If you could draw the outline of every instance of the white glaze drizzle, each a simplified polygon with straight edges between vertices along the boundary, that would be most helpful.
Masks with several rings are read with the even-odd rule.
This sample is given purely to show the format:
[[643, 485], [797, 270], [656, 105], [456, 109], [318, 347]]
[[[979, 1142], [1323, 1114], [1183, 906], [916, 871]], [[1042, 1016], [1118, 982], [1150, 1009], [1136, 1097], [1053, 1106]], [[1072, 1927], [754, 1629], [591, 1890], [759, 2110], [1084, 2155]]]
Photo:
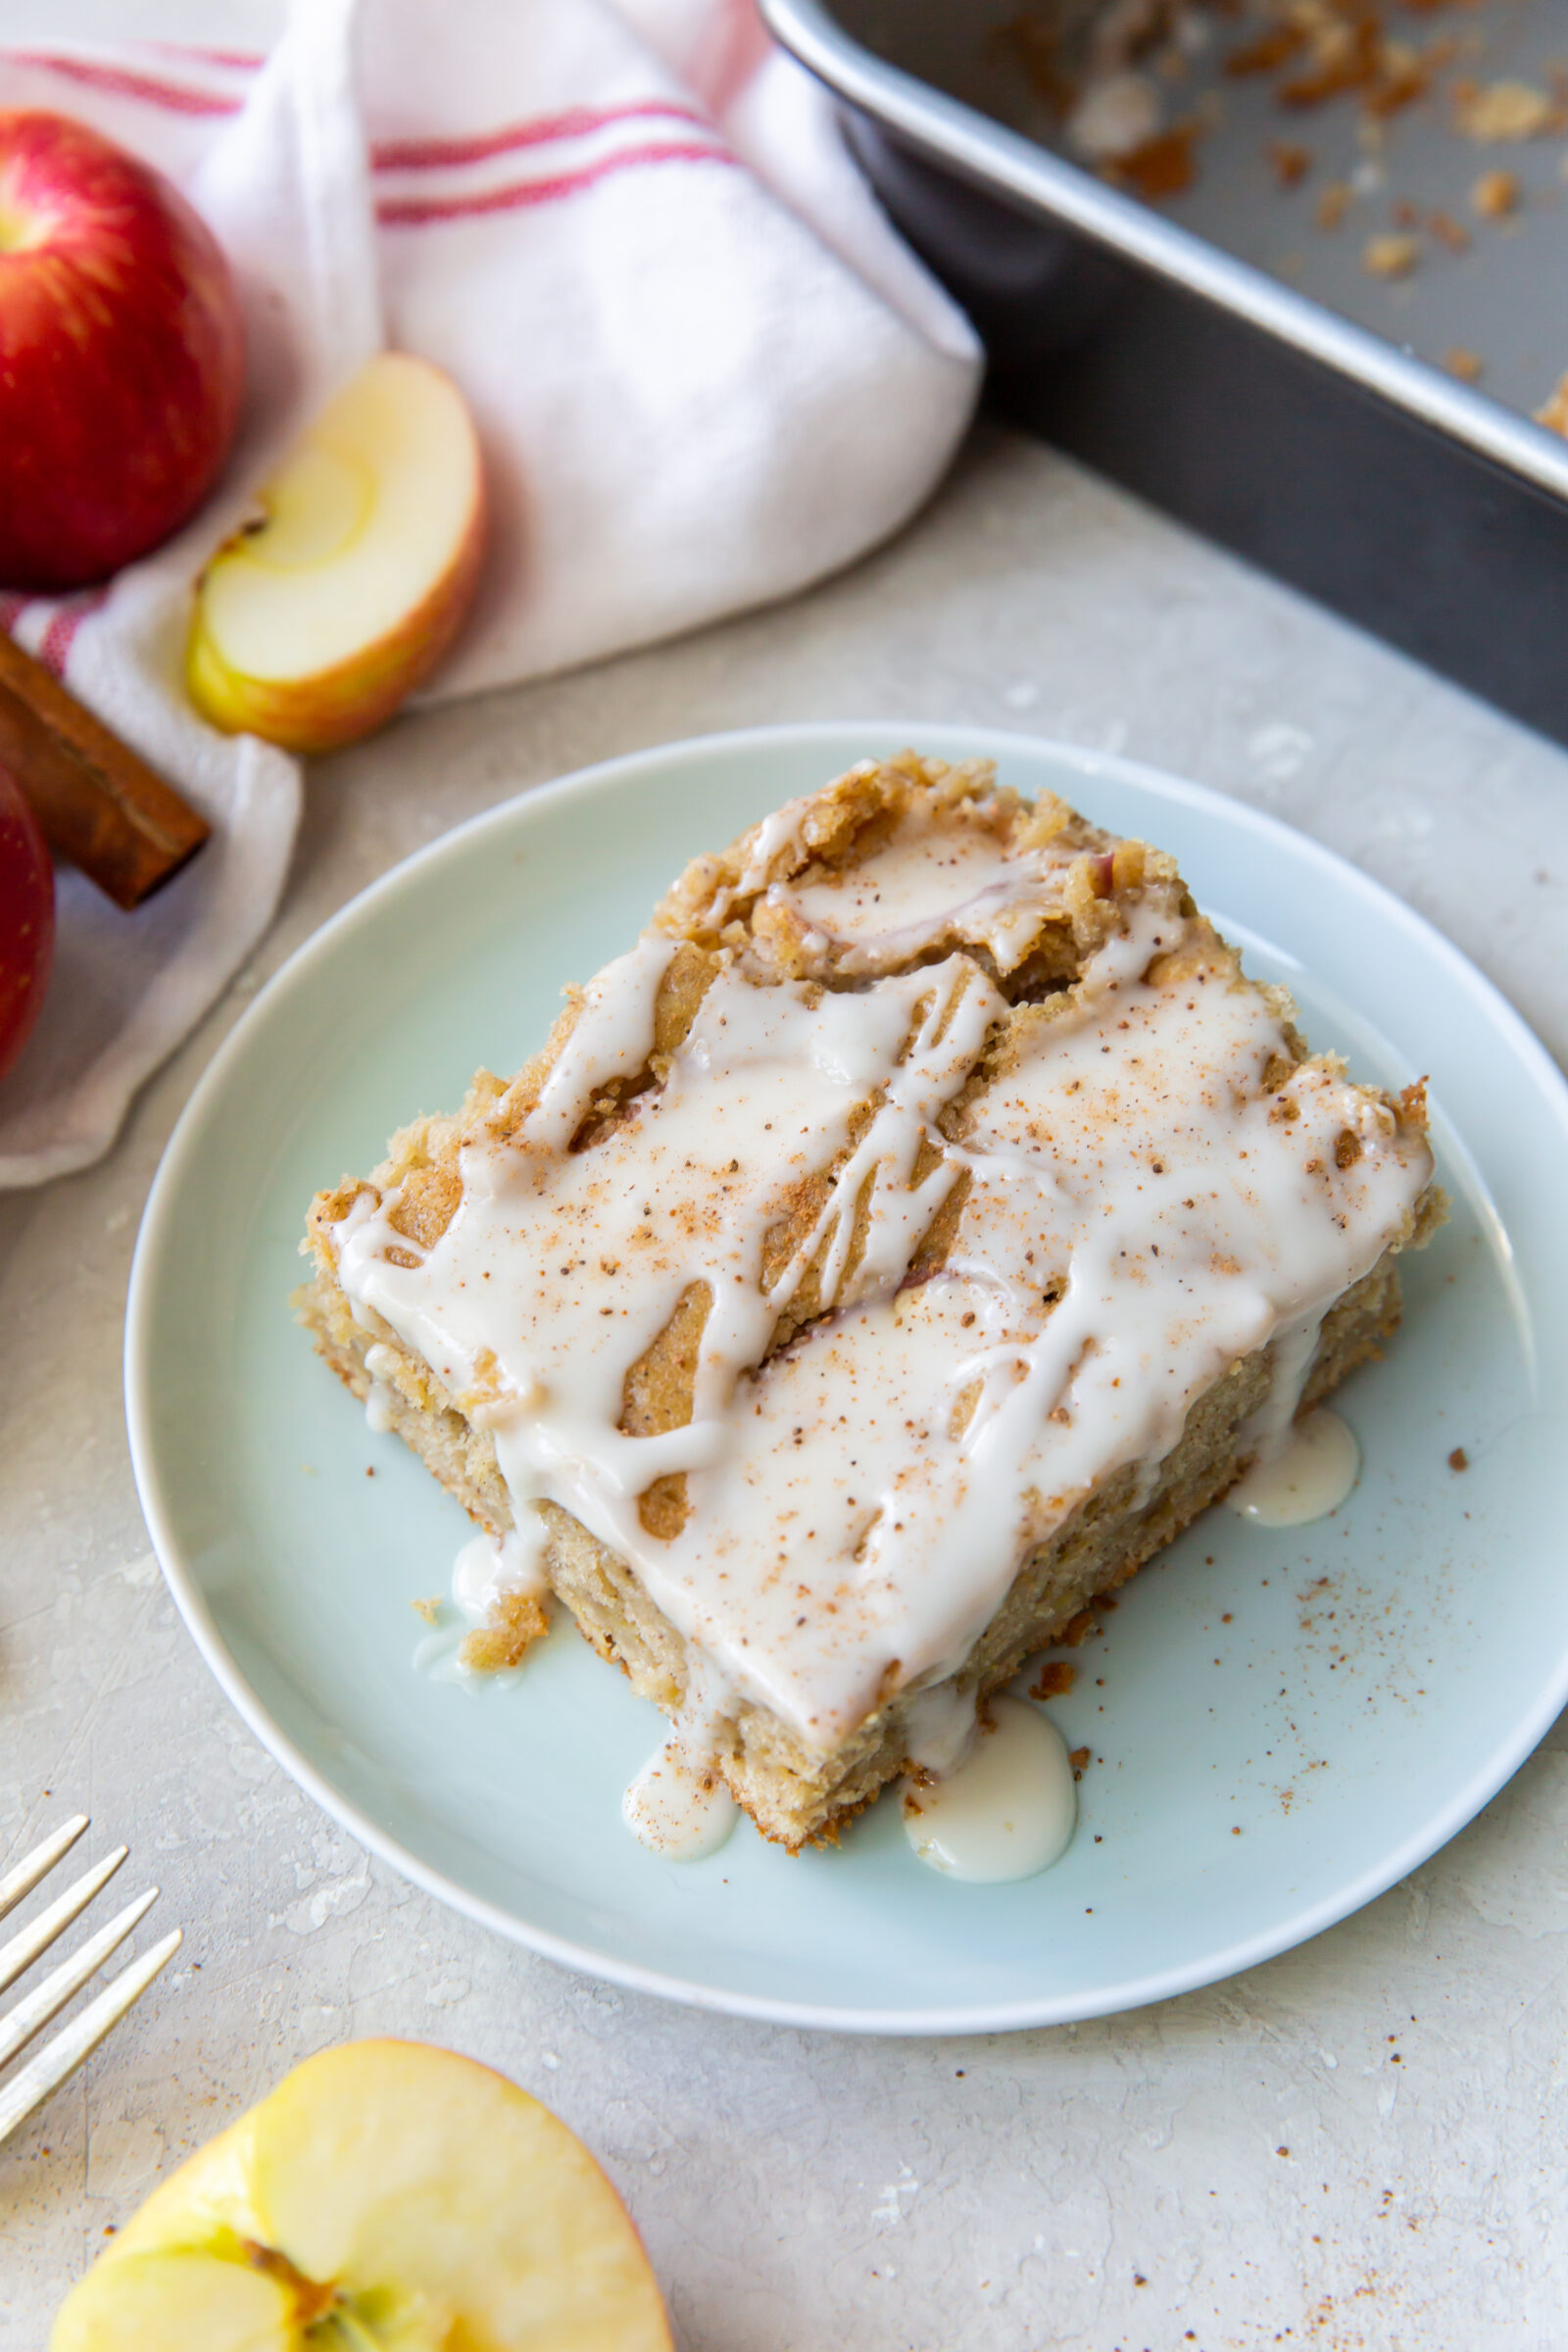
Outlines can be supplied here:
[[621, 1817], [643, 1844], [668, 1861], [691, 1862], [707, 1858], [725, 1842], [737, 1819], [739, 1807], [710, 1758], [693, 1757], [679, 1734], [672, 1734], [626, 1788]]
[[1011, 970], [1032, 944], [1045, 912], [1061, 905], [1063, 884], [1076, 853], [1050, 848], [1013, 849], [987, 823], [985, 807], [950, 812], [944, 822], [906, 815], [881, 850], [846, 870], [809, 883], [773, 883], [765, 893], [770, 906], [790, 907], [824, 948], [838, 947], [837, 968], [848, 975], [883, 972], [905, 962], [939, 941], [986, 946], [1002, 971]]
[[426, 1675], [431, 1682], [444, 1685], [451, 1684], [473, 1688], [482, 1680], [474, 1670], [464, 1663], [461, 1654], [462, 1644], [467, 1637], [464, 1628], [447, 1626], [432, 1629], [419, 1638], [413, 1652], [412, 1663], [415, 1671]]
[[709, 906], [707, 920], [715, 930], [722, 926], [735, 905], [761, 892], [768, 886], [769, 869], [781, 854], [786, 854], [791, 867], [799, 865], [806, 855], [802, 837], [812, 808], [812, 796], [800, 796], [772, 811], [759, 824], [745, 866], [733, 884], [718, 889]]
[[366, 1424], [374, 1435], [388, 1434], [395, 1426], [396, 1392], [390, 1379], [398, 1360], [396, 1350], [382, 1344], [374, 1344], [365, 1351], [365, 1365], [370, 1384], [365, 1402]]
[[653, 1050], [657, 991], [678, 945], [672, 938], [646, 932], [630, 952], [607, 964], [580, 994], [578, 1015], [528, 1117], [528, 1141], [534, 1150], [564, 1152], [585, 1118], [596, 1094], [613, 1079], [637, 1074]]
[[486, 1625], [502, 1596], [522, 1592], [543, 1598], [550, 1589], [534, 1549], [511, 1531], [500, 1539], [482, 1530], [461, 1546], [453, 1565], [451, 1587], [454, 1603], [471, 1626]]
[[967, 1690], [949, 1679], [913, 1694], [906, 1723], [906, 1753], [908, 1764], [940, 1777], [956, 1769], [973, 1744], [977, 1731], [977, 1690], [971, 1686]]
[[664, 1741], [624, 1791], [621, 1817], [641, 1842], [666, 1860], [688, 1862], [704, 1859], [725, 1842], [740, 1810], [715, 1762], [725, 1717], [733, 1712], [735, 1690], [714, 1658], [694, 1649], [689, 1659], [686, 1691]]
[[536, 1560], [512, 1533], [499, 1539], [482, 1530], [469, 1537], [455, 1556], [451, 1577], [452, 1597], [462, 1622], [438, 1624], [418, 1639], [413, 1656], [413, 1666], [435, 1683], [508, 1688], [519, 1678], [520, 1667], [475, 1669], [461, 1655], [469, 1628], [488, 1626], [497, 1603], [505, 1596], [522, 1592], [544, 1598], [550, 1590]]
[[906, 1787], [903, 1826], [915, 1857], [939, 1873], [971, 1883], [996, 1884], [1030, 1878], [1058, 1860], [1071, 1840], [1077, 1818], [1076, 1789], [1065, 1742], [1053, 1721], [1026, 1701], [1004, 1696], [991, 1702], [992, 1727], [982, 1732], [966, 1758], [934, 1783]]
[[[713, 1463], [727, 1446], [737, 1375], [762, 1357], [776, 1318], [815, 1250], [824, 1247], [842, 1284], [850, 1212], [868, 1178], [877, 1180], [865, 1267], [896, 1282], [937, 1202], [933, 1192], [911, 1227], [910, 1197], [896, 1180], [934, 1111], [961, 1085], [1003, 1002], [965, 957], [883, 984], [872, 996], [824, 995], [794, 983], [760, 989], [731, 967], [714, 981], [660, 1096], [591, 1152], [536, 1151], [528, 1119], [518, 1145], [469, 1148], [461, 1160], [465, 1199], [430, 1258], [413, 1267], [390, 1263], [384, 1250], [418, 1255], [365, 1195], [338, 1229], [341, 1282], [352, 1299], [383, 1316], [460, 1396], [473, 1392], [482, 1358], [497, 1367], [468, 1410], [491, 1428], [516, 1509], [519, 1540], [537, 1550], [542, 1531], [527, 1502], [549, 1494], [643, 1568], [662, 1606], [690, 1634], [700, 1612], [660, 1570], [686, 1546], [662, 1546], [642, 1530], [636, 1499], [655, 1476]], [[661, 1437], [633, 1439], [618, 1432], [625, 1373], [658, 1336], [682, 1291], [706, 1281], [714, 1298], [702, 1339], [691, 1425]], [[766, 1297], [760, 1279], [764, 1236], [786, 1214], [793, 1188], [842, 1154], [852, 1114], [881, 1092], [885, 1097], [808, 1244]], [[571, 1105], [586, 1108], [600, 1083], [593, 1040], [601, 1023], [617, 1057], [638, 1023], [609, 990], [587, 1000], [568, 1044], [578, 1049]], [[622, 973], [620, 991], [650, 1001], [662, 965], [654, 959]], [[574, 1133], [581, 1112], [552, 1122]]]
[[[460, 1157], [464, 1196], [443, 1237], [422, 1254], [389, 1221], [397, 1200], [362, 1196], [337, 1231], [342, 1283], [360, 1316], [381, 1316], [494, 1436], [526, 1557], [538, 1556], [537, 1499], [554, 1498], [632, 1564], [658, 1607], [741, 1694], [770, 1706], [811, 1745], [828, 1750], [897, 1689], [937, 1683], [959, 1666], [1005, 1592], [1020, 1559], [1108, 1472], [1133, 1463], [1147, 1488], [1199, 1394], [1250, 1350], [1276, 1343], [1275, 1413], [1288, 1423], [1322, 1310], [1403, 1232], [1430, 1161], [1383, 1104], [1322, 1066], [1302, 1066], [1271, 1097], [1260, 1083], [1285, 1035], [1269, 1003], [1211, 960], [1169, 891], [1152, 887], [1090, 962], [1077, 988], [1028, 1015], [1011, 1063], [975, 1102], [958, 1147], [933, 1125], [972, 1068], [1003, 1001], [964, 955], [845, 994], [791, 982], [757, 988], [734, 963], [719, 970], [662, 1087], [586, 1152], [562, 1152], [607, 1075], [638, 1067], [671, 943], [651, 937], [593, 984], [544, 1097], [511, 1141], [470, 1145]], [[710, 1290], [689, 1426], [646, 1439], [619, 1430], [625, 1378], [695, 1283]], [[765, 1294], [761, 1251], [806, 1177], [836, 1176], [815, 1231]], [[969, 1184], [947, 1267], [917, 1288], [898, 1288], [936, 1206], [962, 1174]], [[825, 1317], [764, 1364], [775, 1318], [815, 1257]], [[685, 1472], [689, 1514], [672, 1542], [646, 1532], [636, 1502], [655, 1477]], [[1182, 946], [1201, 967], [1159, 985], [1145, 978], [1151, 959]], [[872, 1184], [866, 1247], [850, 1270], [856, 1203]], [[922, 1143], [941, 1157], [916, 1193], [907, 1182]], [[1342, 1169], [1334, 1146], [1348, 1129], [1360, 1154]], [[852, 1151], [851, 1120], [872, 1117]]]
[[1276, 1451], [1256, 1461], [1227, 1494], [1227, 1503], [1240, 1516], [1256, 1525], [1279, 1528], [1302, 1525], [1327, 1515], [1347, 1499], [1357, 1480], [1361, 1452], [1353, 1433], [1339, 1415], [1320, 1405], [1296, 1422]]

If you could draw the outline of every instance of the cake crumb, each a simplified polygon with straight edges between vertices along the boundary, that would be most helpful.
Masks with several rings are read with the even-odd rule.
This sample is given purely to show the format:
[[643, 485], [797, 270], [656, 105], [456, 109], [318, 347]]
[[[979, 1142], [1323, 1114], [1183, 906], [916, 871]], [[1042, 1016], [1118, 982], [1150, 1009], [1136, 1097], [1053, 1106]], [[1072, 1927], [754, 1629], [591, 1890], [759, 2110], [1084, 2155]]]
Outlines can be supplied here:
[[1312, 157], [1309, 149], [1296, 142], [1274, 140], [1269, 142], [1265, 150], [1279, 185], [1284, 188], [1294, 187], [1303, 179], [1311, 169]]
[[1076, 1668], [1067, 1661], [1056, 1660], [1048, 1662], [1044, 1665], [1036, 1682], [1031, 1686], [1030, 1695], [1040, 1701], [1067, 1695], [1073, 1688], [1076, 1677]]
[[1506, 79], [1485, 85], [1466, 80], [1453, 86], [1455, 123], [1462, 135], [1478, 143], [1526, 141], [1552, 127], [1557, 110], [1548, 94], [1521, 81]]
[[1070, 150], [1085, 161], [1103, 166], [1122, 162], [1160, 136], [1161, 98], [1149, 76], [1127, 64], [1091, 77], [1072, 106], [1064, 124], [1064, 138]]
[[1105, 175], [1117, 184], [1125, 186], [1149, 203], [1185, 193], [1196, 183], [1198, 170], [1193, 148], [1202, 126], [1194, 120], [1155, 134], [1130, 151], [1109, 161], [1104, 168]]
[[1083, 1772], [1091, 1760], [1091, 1751], [1088, 1746], [1082, 1746], [1069, 1752], [1069, 1762], [1072, 1768], [1075, 1781], [1081, 1779]]
[[495, 1621], [468, 1634], [459, 1649], [459, 1662], [471, 1670], [484, 1673], [500, 1671], [519, 1664], [530, 1645], [548, 1632], [549, 1620], [541, 1601], [530, 1593], [511, 1592], [503, 1594], [496, 1605]]
[[1520, 202], [1520, 186], [1516, 174], [1505, 170], [1494, 169], [1483, 172], [1476, 179], [1471, 190], [1470, 200], [1472, 209], [1481, 219], [1494, 220], [1504, 218], [1517, 210]]
[[1306, 38], [1303, 26], [1293, 23], [1276, 24], [1251, 41], [1230, 54], [1225, 61], [1224, 72], [1230, 78], [1243, 78], [1271, 73], [1291, 61], [1302, 47]]
[[1542, 408], [1534, 412], [1535, 421], [1561, 434], [1568, 435], [1568, 372], [1564, 372]]
[[1336, 180], [1327, 184], [1319, 194], [1316, 210], [1317, 223], [1322, 230], [1334, 230], [1340, 226], [1353, 199], [1353, 192], [1346, 181]]
[[1484, 371], [1484, 365], [1479, 355], [1465, 347], [1454, 346], [1445, 354], [1444, 365], [1447, 372], [1462, 381], [1474, 383], [1480, 380]]
[[1463, 1446], [1457, 1446], [1447, 1455], [1447, 1464], [1451, 1471], [1458, 1473], [1467, 1471], [1470, 1465], [1468, 1456]]
[[438, 1619], [442, 1603], [439, 1594], [423, 1598], [415, 1598], [410, 1605], [427, 1624], [434, 1625]]
[[1418, 239], [1410, 233], [1384, 233], [1369, 238], [1363, 250], [1362, 267], [1369, 275], [1391, 280], [1405, 277], [1416, 268], [1420, 251]]
[[1468, 251], [1472, 242], [1470, 232], [1450, 215], [1441, 210], [1430, 212], [1427, 218], [1427, 227], [1432, 236], [1448, 250], [1457, 254]]

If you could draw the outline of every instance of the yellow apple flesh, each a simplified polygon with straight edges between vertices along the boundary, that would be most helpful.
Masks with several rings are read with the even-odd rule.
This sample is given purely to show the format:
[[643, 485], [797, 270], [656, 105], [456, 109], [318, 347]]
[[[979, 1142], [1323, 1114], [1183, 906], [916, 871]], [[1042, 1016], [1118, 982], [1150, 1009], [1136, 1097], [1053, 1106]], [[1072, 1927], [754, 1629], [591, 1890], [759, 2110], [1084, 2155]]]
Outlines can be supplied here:
[[203, 714], [225, 732], [250, 732], [303, 754], [333, 749], [378, 726], [428, 673], [456, 634], [476, 585], [484, 536], [483, 477], [474, 424], [457, 389], [441, 371], [406, 354], [387, 352], [376, 356], [334, 397], [261, 497], [262, 517], [222, 546], [199, 581], [186, 660], [187, 690]]
[[311, 2058], [158, 2189], [68, 2297], [56, 2320], [49, 2352], [671, 2352], [662, 2299], [632, 2224], [603, 2173], [565, 2126], [506, 2079], [468, 2060], [419, 2044], [369, 2040]]
[[173, 2347], [202, 2345], [214, 2352], [293, 2352], [307, 2340], [295, 2321], [295, 2301], [286, 2283], [243, 2263], [191, 2249], [140, 2253], [91, 2271], [62, 2310], [51, 2339], [51, 2352], [173, 2352]]

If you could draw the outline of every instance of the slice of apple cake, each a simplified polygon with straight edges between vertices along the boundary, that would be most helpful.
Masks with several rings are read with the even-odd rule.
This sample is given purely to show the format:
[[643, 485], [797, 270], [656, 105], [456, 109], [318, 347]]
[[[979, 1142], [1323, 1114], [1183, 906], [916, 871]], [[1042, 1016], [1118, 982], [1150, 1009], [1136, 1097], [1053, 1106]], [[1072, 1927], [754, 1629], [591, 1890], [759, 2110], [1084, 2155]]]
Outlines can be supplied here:
[[1305, 1051], [1285, 993], [1254, 984], [1193, 903], [1168, 856], [1099, 830], [1056, 799], [1025, 804], [981, 761], [954, 766], [909, 756], [860, 766], [689, 867], [634, 946], [569, 999], [544, 1050], [510, 1082], [481, 1071], [459, 1114], [406, 1127], [377, 1170], [316, 1198], [302, 1313], [327, 1362], [425, 1461], [492, 1539], [471, 1661], [513, 1663], [560, 1596], [590, 1641], [674, 1720], [674, 1754], [725, 1784], [765, 1834], [791, 1846], [826, 1835], [906, 1766], [940, 1768], [981, 1700], [1207, 1505], [1396, 1326], [1396, 1255], [1438, 1221], [1420, 1089], [1396, 1102]]

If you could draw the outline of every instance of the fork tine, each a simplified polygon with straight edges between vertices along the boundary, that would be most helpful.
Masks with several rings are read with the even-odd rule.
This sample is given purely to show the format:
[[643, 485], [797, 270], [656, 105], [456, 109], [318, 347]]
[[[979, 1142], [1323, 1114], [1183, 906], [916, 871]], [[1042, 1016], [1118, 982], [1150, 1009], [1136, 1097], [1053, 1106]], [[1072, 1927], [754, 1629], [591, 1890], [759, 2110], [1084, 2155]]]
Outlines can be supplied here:
[[81, 1912], [125, 1859], [128, 1849], [122, 1844], [83, 1876], [0, 1949], [0, 1991], [7, 1989], [73, 1920]]
[[135, 1927], [157, 1897], [156, 1886], [143, 1893], [95, 1934], [0, 2020], [0, 2067], [4, 2067], [74, 1996]]
[[146, 1988], [181, 1943], [182, 1932], [176, 1928], [141, 1958], [120, 1973], [86, 2009], [62, 2030], [16, 2076], [0, 2095], [0, 2142], [52, 2094], [92, 2052]]
[[79, 1813], [65, 1823], [0, 1881], [0, 1915], [1, 1919], [31, 1891], [76, 1840], [88, 1825], [88, 1816]]

